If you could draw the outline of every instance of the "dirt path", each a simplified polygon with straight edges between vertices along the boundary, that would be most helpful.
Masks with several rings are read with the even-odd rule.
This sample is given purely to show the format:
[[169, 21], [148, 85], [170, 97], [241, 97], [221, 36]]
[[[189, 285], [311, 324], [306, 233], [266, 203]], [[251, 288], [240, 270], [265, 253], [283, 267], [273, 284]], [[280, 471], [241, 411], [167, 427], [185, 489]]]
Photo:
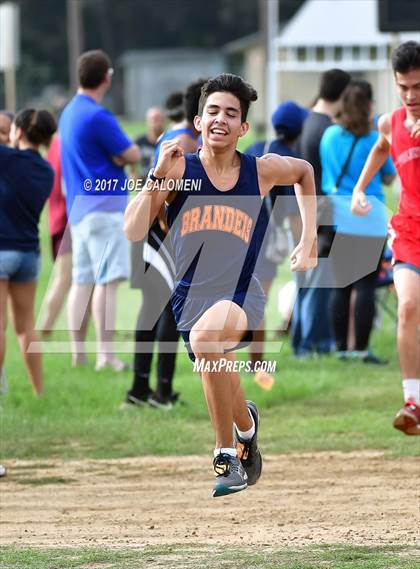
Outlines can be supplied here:
[[12, 461], [8, 463], [8, 476], [0, 481], [1, 503], [0, 543], [41, 547], [103, 546], [116, 548], [162, 544], [203, 543], [224, 545], [273, 546], [327, 543], [349, 543], [362, 545], [413, 544], [418, 537], [419, 517], [419, 462], [412, 458], [387, 460], [380, 452], [366, 453], [326, 453], [272, 456], [266, 458], [263, 476], [258, 485], [239, 494], [225, 498], [213, 499], [210, 494], [212, 479], [209, 457], [145, 457], [137, 459], [72, 461], [64, 463], [53, 461]]

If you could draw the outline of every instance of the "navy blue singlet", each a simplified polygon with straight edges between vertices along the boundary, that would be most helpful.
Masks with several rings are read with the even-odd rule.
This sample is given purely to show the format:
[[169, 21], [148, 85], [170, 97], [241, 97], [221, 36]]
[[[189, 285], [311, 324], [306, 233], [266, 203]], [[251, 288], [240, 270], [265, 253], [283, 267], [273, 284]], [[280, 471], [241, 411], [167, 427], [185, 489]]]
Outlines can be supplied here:
[[260, 243], [254, 234], [262, 205], [255, 157], [239, 153], [240, 161], [240, 173], [236, 185], [228, 191], [220, 191], [210, 182], [198, 153], [186, 155], [182, 185], [173, 200], [166, 208], [166, 212], [176, 267], [175, 286], [172, 302], [175, 316], [180, 330], [189, 330], [205, 311], [219, 300], [228, 299], [240, 305], [248, 315], [248, 329], [256, 329], [263, 315], [265, 297], [258, 280], [253, 274]]

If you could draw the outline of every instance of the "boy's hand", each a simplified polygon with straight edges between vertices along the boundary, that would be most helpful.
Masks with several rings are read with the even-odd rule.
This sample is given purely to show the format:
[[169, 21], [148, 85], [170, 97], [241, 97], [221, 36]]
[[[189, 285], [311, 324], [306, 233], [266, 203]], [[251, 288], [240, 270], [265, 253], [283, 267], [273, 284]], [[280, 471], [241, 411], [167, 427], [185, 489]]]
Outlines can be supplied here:
[[357, 190], [353, 192], [351, 206], [351, 212], [355, 215], [362, 216], [366, 216], [372, 207], [372, 206], [368, 201], [364, 192]]
[[304, 271], [315, 268], [317, 265], [317, 240], [316, 236], [311, 240], [305, 239], [301, 239], [301, 240], [292, 253], [290, 257], [291, 261], [291, 269], [293, 272], [298, 271]]
[[169, 141], [163, 142], [160, 148], [159, 157], [158, 161], [154, 170], [154, 175], [158, 178], [165, 178], [167, 174], [172, 168], [180, 157], [184, 155], [184, 151], [182, 147], [181, 147], [177, 138]]

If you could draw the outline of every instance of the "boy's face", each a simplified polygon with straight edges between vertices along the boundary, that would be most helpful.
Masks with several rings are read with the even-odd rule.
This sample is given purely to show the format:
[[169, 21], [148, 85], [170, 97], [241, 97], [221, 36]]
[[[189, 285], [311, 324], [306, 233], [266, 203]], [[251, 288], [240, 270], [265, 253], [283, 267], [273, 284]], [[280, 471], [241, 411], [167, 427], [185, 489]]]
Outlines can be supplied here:
[[233, 146], [236, 148], [236, 144], [239, 137], [243, 136], [248, 130], [249, 126], [247, 122], [242, 122], [240, 101], [237, 97], [228, 92], [215, 92], [208, 97], [203, 110], [202, 116], [195, 117], [195, 127], [202, 135], [204, 141], [212, 147], [221, 149]]
[[397, 72], [395, 74], [395, 79], [400, 98], [404, 106], [407, 110], [411, 118], [416, 119], [414, 120], [420, 119], [420, 68], [418, 69], [414, 69], [404, 74]]
[[5, 145], [9, 144], [9, 139], [11, 127], [12, 122], [8, 116], [4, 114], [0, 114], [0, 144]]
[[165, 118], [163, 113], [160, 109], [156, 108], [152, 108], [148, 110], [146, 115], [146, 119], [148, 130], [152, 132], [156, 136], [160, 136], [164, 130], [165, 124]]

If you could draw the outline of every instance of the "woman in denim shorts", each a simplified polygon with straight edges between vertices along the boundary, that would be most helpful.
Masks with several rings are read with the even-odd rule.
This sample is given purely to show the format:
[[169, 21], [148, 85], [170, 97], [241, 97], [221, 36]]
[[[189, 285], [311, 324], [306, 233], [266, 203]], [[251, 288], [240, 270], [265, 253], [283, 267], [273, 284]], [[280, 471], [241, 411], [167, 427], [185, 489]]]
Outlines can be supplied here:
[[12, 319], [14, 327], [34, 391], [39, 396], [43, 390], [42, 360], [40, 352], [28, 353], [31, 343], [38, 340], [34, 327], [34, 304], [40, 261], [38, 225], [42, 210], [52, 188], [53, 180], [53, 172], [50, 166], [40, 155], [39, 150], [40, 145], [48, 145], [56, 129], [55, 120], [49, 112], [26, 109], [17, 114], [12, 125], [10, 134], [11, 146], [0, 145], [0, 374], [2, 372], [5, 355], [5, 335], [7, 320], [7, 303], [10, 298]]

